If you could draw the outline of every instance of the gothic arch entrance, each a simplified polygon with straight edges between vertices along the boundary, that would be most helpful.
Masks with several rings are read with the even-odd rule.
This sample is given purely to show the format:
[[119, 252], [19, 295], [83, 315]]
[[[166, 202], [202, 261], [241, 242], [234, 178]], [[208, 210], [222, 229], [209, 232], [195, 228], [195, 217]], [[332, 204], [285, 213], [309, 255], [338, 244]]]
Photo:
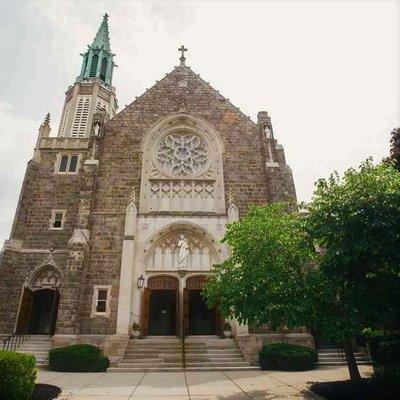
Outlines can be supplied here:
[[179, 282], [175, 277], [169, 276], [156, 276], [150, 278], [144, 291], [143, 309], [143, 333], [146, 335], [177, 335], [179, 331], [178, 324], [179, 306]]
[[46, 265], [38, 268], [28, 277], [24, 287], [17, 322], [16, 331], [19, 333], [40, 334], [53, 335], [55, 332], [60, 294], [59, 289], [61, 282], [61, 272], [53, 265]]
[[186, 286], [184, 289], [184, 325], [185, 335], [215, 335], [219, 333], [220, 317], [216, 308], [209, 308], [206, 303], [206, 302], [201, 293], [205, 282], [207, 278], [204, 274], [187, 278], [186, 282]]

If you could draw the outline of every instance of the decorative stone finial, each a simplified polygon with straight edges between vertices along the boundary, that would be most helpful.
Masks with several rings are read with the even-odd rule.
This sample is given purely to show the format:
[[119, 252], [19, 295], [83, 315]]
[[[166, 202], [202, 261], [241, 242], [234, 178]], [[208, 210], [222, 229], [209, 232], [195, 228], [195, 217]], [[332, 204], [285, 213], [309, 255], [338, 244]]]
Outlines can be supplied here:
[[50, 123], [50, 113], [47, 113], [45, 118], [44, 123], [49, 125]]
[[183, 46], [185, 45], [183, 45], [177, 50], [181, 52], [180, 63], [182, 64], [180, 65], [185, 64], [186, 58], [184, 54], [187, 50], [188, 49]]
[[136, 207], [136, 190], [137, 189], [133, 188], [129, 198], [129, 203], [135, 205]]
[[239, 218], [239, 211], [236, 205], [235, 204], [235, 197], [233, 192], [230, 188], [227, 194], [228, 210], [227, 209], [228, 217], [228, 222], [233, 222], [238, 220]]
[[259, 111], [257, 115], [257, 122], [259, 125], [265, 123], [269, 122], [270, 124], [270, 118], [267, 111]]
[[227, 194], [227, 198], [228, 206], [234, 205], [235, 199], [235, 197], [233, 192], [230, 188]]

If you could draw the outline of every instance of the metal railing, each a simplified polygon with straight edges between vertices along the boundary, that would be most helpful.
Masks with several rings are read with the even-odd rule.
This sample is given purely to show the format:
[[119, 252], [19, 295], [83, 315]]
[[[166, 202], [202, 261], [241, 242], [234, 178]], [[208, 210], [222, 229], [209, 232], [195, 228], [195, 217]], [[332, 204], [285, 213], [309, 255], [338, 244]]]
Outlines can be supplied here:
[[29, 333], [16, 333], [16, 332], [8, 336], [3, 342], [3, 350], [8, 351], [16, 351], [23, 343], [29, 339], [30, 335]]

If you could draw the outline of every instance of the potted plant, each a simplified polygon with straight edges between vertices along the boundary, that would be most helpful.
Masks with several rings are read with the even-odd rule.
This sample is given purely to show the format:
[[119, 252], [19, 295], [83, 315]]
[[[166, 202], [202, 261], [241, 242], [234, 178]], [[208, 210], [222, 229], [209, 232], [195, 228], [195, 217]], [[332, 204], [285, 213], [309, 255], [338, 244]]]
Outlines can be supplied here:
[[230, 338], [232, 335], [232, 330], [231, 326], [227, 321], [223, 326], [222, 330], [223, 332], [223, 336], [226, 338]]
[[135, 322], [132, 325], [132, 338], [136, 338], [136, 339], [140, 337], [141, 333], [141, 328], [139, 324]]

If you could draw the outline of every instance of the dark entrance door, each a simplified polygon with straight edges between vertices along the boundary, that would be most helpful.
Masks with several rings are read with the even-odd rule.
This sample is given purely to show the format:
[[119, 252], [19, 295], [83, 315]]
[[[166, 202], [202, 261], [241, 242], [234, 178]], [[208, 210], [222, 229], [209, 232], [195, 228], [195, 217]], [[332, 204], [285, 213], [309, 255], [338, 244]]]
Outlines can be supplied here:
[[176, 298], [176, 290], [151, 290], [150, 294], [149, 331], [149, 335], [176, 335], [177, 331], [176, 310], [177, 305]]
[[24, 288], [23, 294], [18, 317], [16, 332], [25, 334], [29, 332], [30, 316], [31, 316], [32, 308], [33, 304], [34, 292], [27, 288]]
[[204, 299], [201, 294], [201, 290], [189, 290], [189, 335], [213, 335], [217, 333], [216, 328], [216, 314], [215, 309], [209, 309]]
[[35, 291], [33, 296], [31, 312], [29, 324], [29, 333], [34, 334], [54, 334], [55, 327], [58, 309], [59, 294], [57, 290], [44, 289]]

